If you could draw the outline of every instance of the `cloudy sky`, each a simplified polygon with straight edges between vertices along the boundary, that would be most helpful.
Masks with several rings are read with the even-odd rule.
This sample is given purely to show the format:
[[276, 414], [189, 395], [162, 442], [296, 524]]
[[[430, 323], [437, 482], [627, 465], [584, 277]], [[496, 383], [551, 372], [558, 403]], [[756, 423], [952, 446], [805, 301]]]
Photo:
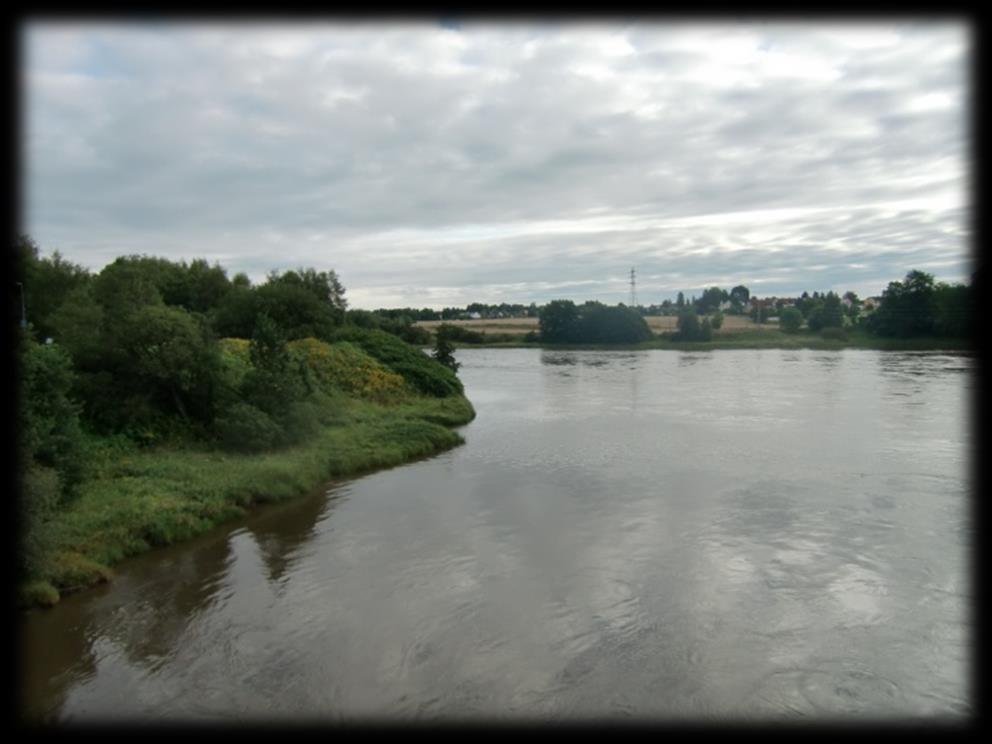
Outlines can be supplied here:
[[116, 24], [29, 22], [23, 26], [24, 227], [47, 255], [54, 251], [95, 271], [123, 253], [187, 259], [202, 257], [261, 282], [269, 270], [307, 266], [338, 271], [352, 307], [443, 306], [474, 302], [629, 301], [629, 269], [636, 267], [638, 301], [647, 304], [713, 286], [747, 285], [758, 296], [830, 289], [874, 295], [915, 267], [953, 283], [970, 277], [969, 102], [970, 30], [965, 23], [893, 19], [883, 22], [686, 22], [438, 23], [151, 23]]

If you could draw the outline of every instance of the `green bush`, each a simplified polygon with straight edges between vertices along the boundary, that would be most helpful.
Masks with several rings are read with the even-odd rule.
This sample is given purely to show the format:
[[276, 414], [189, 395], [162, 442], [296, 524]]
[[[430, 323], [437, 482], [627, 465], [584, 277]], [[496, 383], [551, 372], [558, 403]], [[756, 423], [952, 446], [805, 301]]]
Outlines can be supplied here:
[[20, 393], [17, 426], [21, 454], [28, 463], [35, 461], [42, 466], [54, 468], [58, 475], [60, 492], [64, 501], [73, 497], [82, 479], [85, 465], [83, 450], [83, 435], [79, 418], [80, 406], [69, 396], [76, 380], [69, 354], [57, 344], [38, 344], [27, 334], [22, 334], [18, 373]]
[[380, 330], [355, 328], [340, 329], [335, 337], [335, 341], [350, 341], [383, 364], [392, 371], [400, 375], [417, 391], [436, 397], [443, 397], [463, 393], [462, 384], [453, 371], [428, 356], [417, 348], [392, 335]]
[[713, 330], [718, 330], [721, 328], [724, 318], [723, 313], [719, 312], [714, 313], [711, 319], [711, 326]]
[[799, 331], [803, 321], [802, 313], [796, 308], [792, 307], [787, 307], [782, 310], [779, 319], [780, 328], [783, 332], [790, 333], [795, 333]]
[[701, 323], [695, 312], [690, 310], [682, 312], [678, 318], [677, 324], [678, 332], [671, 337], [675, 340], [682, 341], [709, 341], [712, 337], [712, 326], [708, 318], [704, 319]]
[[215, 426], [222, 446], [227, 450], [246, 452], [257, 452], [269, 449], [277, 445], [283, 437], [283, 430], [269, 415], [250, 404], [239, 402], [234, 404], [216, 419]]

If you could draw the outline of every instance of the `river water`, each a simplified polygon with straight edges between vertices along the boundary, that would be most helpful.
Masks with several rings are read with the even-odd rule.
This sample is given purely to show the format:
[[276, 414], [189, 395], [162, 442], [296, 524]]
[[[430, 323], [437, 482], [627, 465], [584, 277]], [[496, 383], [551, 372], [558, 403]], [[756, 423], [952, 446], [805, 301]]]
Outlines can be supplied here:
[[971, 403], [975, 360], [963, 355], [866, 351], [748, 350], [625, 352], [459, 349], [460, 375], [479, 416], [462, 430], [467, 444], [439, 456], [334, 485], [307, 498], [273, 507], [193, 541], [139, 557], [120, 566], [114, 582], [25, 615], [21, 637], [24, 708], [31, 716], [60, 721], [265, 720], [669, 720], [711, 721], [960, 718], [971, 716]]

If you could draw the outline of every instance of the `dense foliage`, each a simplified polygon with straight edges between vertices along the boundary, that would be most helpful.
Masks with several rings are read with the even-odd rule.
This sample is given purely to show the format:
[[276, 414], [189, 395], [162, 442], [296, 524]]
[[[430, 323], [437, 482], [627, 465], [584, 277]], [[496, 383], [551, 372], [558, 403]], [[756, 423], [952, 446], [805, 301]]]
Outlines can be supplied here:
[[903, 338], [917, 336], [936, 335], [958, 337], [968, 336], [972, 333], [973, 301], [974, 287], [936, 283], [933, 276], [921, 271], [910, 271], [903, 281], [891, 282], [883, 293], [881, 305], [868, 319], [868, 328], [879, 335]]
[[589, 301], [578, 307], [571, 300], [557, 300], [549, 303], [541, 309], [539, 317], [540, 339], [552, 343], [637, 343], [651, 338], [651, 332], [643, 318], [636, 310], [623, 306], [607, 306], [599, 302]]
[[701, 323], [695, 311], [690, 310], [682, 312], [678, 317], [677, 326], [677, 332], [673, 337], [674, 340], [685, 341], [709, 341], [712, 337], [712, 327], [708, 318], [704, 318]]
[[463, 389], [460, 381], [452, 370], [439, 363], [427, 355], [391, 334], [375, 329], [364, 329], [351, 326], [340, 328], [335, 337], [336, 340], [352, 342], [393, 372], [401, 375], [412, 388], [421, 393], [437, 397], [443, 397], [462, 393]]
[[18, 344], [18, 461], [22, 484], [22, 571], [37, 573], [49, 520], [72, 501], [88, 474], [89, 450], [117, 440], [130, 446], [171, 445], [254, 453], [293, 445], [317, 435], [323, 424], [335, 421], [344, 399], [403, 405], [423, 394], [441, 399], [463, 392], [455, 372], [400, 338], [429, 342], [431, 334], [403, 319], [376, 317], [370, 328], [360, 328], [361, 316], [350, 316], [336, 272], [307, 269], [270, 273], [265, 283], [255, 287], [242, 273], [229, 280], [223, 268], [200, 259], [179, 263], [147, 256], [122, 256], [94, 274], [58, 256], [43, 257], [31, 239], [22, 236], [15, 244], [17, 298], [16, 321], [23, 325]]

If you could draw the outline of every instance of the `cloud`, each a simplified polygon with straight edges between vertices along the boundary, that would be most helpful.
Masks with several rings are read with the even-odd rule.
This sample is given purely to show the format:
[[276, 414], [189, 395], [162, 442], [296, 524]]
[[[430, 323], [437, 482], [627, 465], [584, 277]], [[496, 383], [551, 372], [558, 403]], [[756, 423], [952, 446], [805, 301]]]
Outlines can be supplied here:
[[465, 304], [474, 301], [543, 302], [566, 290], [576, 299], [625, 300], [628, 267], [659, 279], [638, 292], [646, 303], [716, 284], [753, 284], [782, 294], [835, 287], [876, 295], [888, 282], [925, 263], [946, 281], [967, 279], [967, 29], [959, 24], [576, 24], [374, 23], [286, 25], [230, 24], [60, 24], [36, 21], [25, 28], [25, 229], [43, 246], [96, 270], [121, 253], [148, 253], [177, 259], [203, 257], [261, 280], [269, 269], [303, 265], [337, 269], [356, 306]]

